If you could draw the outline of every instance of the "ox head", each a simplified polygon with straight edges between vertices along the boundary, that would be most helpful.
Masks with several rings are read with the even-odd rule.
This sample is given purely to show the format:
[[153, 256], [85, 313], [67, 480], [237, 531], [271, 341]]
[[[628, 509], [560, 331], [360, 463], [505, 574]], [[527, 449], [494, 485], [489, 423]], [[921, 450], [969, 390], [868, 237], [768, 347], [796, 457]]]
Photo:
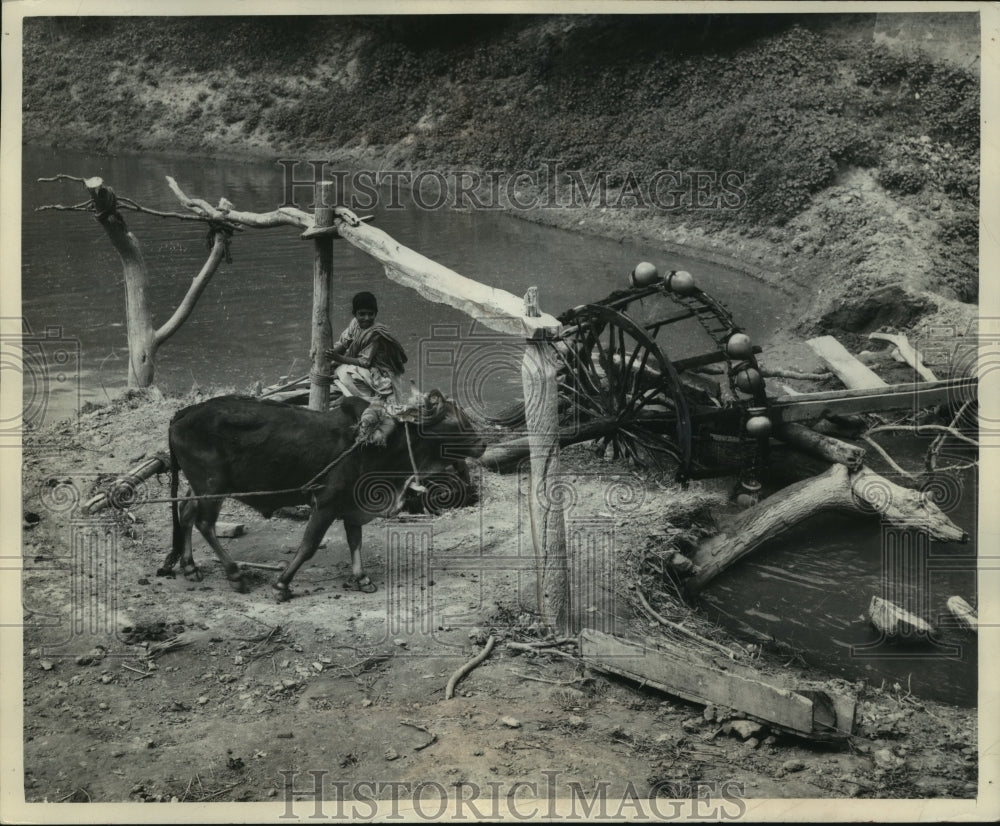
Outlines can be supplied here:
[[466, 415], [458, 403], [451, 399], [447, 399], [439, 390], [432, 390], [422, 399], [417, 417], [419, 433], [421, 437], [439, 444], [445, 454], [454, 458], [464, 457], [477, 458], [484, 454], [486, 443], [483, 437]]

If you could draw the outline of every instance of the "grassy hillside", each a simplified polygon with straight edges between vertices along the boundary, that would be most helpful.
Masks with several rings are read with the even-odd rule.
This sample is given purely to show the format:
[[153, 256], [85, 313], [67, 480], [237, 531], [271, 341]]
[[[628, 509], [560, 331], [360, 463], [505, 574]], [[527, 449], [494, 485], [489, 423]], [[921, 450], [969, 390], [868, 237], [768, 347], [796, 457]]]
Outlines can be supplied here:
[[[874, 15], [601, 17], [201, 18], [35, 19], [25, 21], [24, 82], [25, 139], [111, 151], [170, 148], [226, 154], [310, 153], [308, 157], [374, 159], [400, 167], [461, 167], [503, 170], [532, 169], [551, 159], [585, 174], [605, 173], [612, 186], [649, 178], [658, 170], [739, 171], [746, 197], [738, 209], [698, 209], [687, 203], [631, 216], [643, 235], [667, 237], [661, 228], [677, 229], [693, 243], [756, 251], [757, 265], [781, 266], [803, 285], [830, 267], [868, 271], [865, 289], [898, 281], [968, 303], [977, 300], [979, 79], [971, 70], [933, 61], [920, 52], [887, 48], [872, 39]], [[879, 237], [909, 236], [888, 254]], [[913, 260], [899, 261], [902, 247]]]

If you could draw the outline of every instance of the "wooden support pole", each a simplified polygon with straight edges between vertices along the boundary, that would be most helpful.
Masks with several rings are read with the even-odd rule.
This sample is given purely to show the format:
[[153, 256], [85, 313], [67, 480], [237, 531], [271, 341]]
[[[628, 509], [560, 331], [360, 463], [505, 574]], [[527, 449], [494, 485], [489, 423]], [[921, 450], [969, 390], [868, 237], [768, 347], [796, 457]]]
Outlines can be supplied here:
[[460, 311], [489, 329], [516, 336], [529, 336], [537, 329], [559, 327], [558, 319], [542, 312], [539, 316], [528, 316], [524, 311], [523, 300], [505, 290], [491, 287], [461, 275], [407, 247], [402, 245], [382, 230], [361, 222], [355, 225], [342, 220], [337, 222], [338, 234], [346, 241], [381, 263], [388, 278], [396, 283], [412, 288], [429, 301], [446, 304]]
[[[531, 537], [535, 552], [538, 579], [537, 600], [543, 623], [559, 636], [568, 633], [569, 617], [568, 567], [565, 522], [559, 473], [559, 443], [557, 357], [552, 342], [544, 330], [539, 330], [528, 342], [522, 362], [522, 380], [525, 403], [525, 415], [530, 451], [530, 470], [528, 498]], [[536, 288], [531, 288], [525, 298], [525, 316], [539, 317]]]
[[[314, 239], [315, 251], [313, 282], [312, 332], [310, 353], [312, 364], [309, 409], [324, 411], [329, 405], [331, 377], [325, 351], [334, 345], [331, 320], [331, 296], [333, 236], [321, 235]], [[328, 201], [333, 191], [333, 182], [321, 181], [316, 185], [315, 194], [316, 201], [313, 225], [318, 228], [334, 226], [334, 205]]]

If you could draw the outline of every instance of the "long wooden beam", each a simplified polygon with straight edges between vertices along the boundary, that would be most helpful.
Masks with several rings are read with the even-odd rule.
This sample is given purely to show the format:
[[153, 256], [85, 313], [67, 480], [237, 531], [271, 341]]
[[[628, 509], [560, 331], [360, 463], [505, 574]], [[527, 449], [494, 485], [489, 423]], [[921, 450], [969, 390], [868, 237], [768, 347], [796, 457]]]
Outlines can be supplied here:
[[855, 389], [780, 396], [770, 400], [768, 414], [774, 423], [809, 421], [833, 414], [840, 415], [896, 409], [917, 409], [949, 402], [960, 402], [975, 396], [977, 392], [977, 379], [971, 376], [958, 379], [895, 385], [865, 389]]
[[618, 638], [593, 629], [584, 629], [580, 634], [580, 652], [582, 660], [590, 667], [622, 676], [692, 702], [730, 708], [789, 732], [812, 739], [837, 740], [850, 736], [854, 729], [856, 700], [830, 692], [798, 691], [764, 682], [758, 674], [727, 662], [725, 671], [706, 660], [697, 659], [689, 649], [665, 639], [640, 642]]
[[382, 264], [386, 274], [391, 280], [415, 290], [428, 300], [450, 306], [497, 332], [533, 338], [540, 329], [559, 329], [559, 321], [553, 316], [544, 312], [536, 318], [524, 314], [523, 299], [501, 289], [492, 288], [461, 275], [413, 250], [402, 245], [381, 229], [362, 223], [354, 227], [343, 221], [338, 221], [338, 231], [341, 237]]

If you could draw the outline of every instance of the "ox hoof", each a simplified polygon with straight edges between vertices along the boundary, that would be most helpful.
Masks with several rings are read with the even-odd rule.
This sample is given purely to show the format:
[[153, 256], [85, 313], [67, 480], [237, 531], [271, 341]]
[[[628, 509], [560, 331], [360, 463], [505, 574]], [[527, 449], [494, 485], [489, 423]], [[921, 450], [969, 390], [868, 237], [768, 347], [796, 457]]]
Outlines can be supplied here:
[[250, 590], [244, 577], [240, 573], [238, 575], [229, 579], [230, 587], [235, 591], [239, 593], [246, 593]]
[[377, 587], [366, 574], [359, 576], [351, 576], [344, 582], [343, 586], [345, 590], [359, 591], [365, 593], [373, 593], [377, 591]]
[[183, 572], [184, 576], [188, 581], [199, 582], [203, 581], [203, 576], [198, 566], [193, 564], [184, 566]]
[[279, 582], [275, 582], [272, 586], [276, 601], [280, 603], [285, 602], [290, 600], [292, 595], [289, 587], [287, 584]]
[[157, 577], [164, 577], [175, 578], [176, 574], [172, 567], [161, 567], [157, 569], [156, 574]]

